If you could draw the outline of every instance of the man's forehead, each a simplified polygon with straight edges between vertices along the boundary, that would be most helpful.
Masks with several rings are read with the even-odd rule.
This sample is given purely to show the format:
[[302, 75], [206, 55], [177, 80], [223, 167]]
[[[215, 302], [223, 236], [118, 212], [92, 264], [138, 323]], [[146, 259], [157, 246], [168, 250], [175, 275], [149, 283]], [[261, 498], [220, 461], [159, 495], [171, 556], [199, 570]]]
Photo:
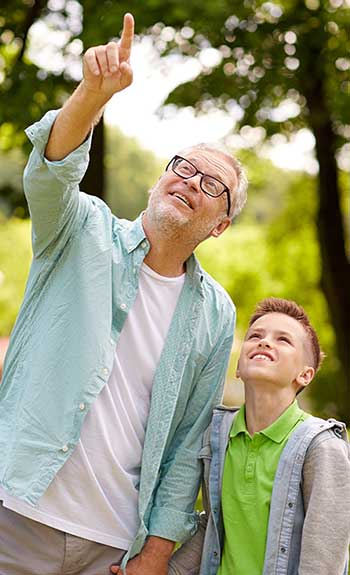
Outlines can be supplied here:
[[234, 168], [232, 161], [229, 156], [218, 149], [213, 148], [193, 147], [185, 149], [177, 154], [189, 160], [195, 159], [212, 162], [228, 165], [230, 168]]
[[193, 147], [184, 150], [178, 154], [180, 156], [194, 163], [199, 170], [206, 171], [211, 175], [227, 180], [229, 177], [230, 181], [226, 183], [231, 189], [235, 188], [237, 181], [237, 176], [235, 166], [232, 158], [220, 150], [197, 147], [199, 148]]

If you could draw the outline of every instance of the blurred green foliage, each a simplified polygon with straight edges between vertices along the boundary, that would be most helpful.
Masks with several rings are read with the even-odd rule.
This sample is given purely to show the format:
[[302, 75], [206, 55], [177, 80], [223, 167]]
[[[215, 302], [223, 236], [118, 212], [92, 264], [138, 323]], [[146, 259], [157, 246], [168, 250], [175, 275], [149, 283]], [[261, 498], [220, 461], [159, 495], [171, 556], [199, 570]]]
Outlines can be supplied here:
[[106, 200], [112, 211], [120, 217], [134, 220], [147, 203], [148, 191], [158, 178], [164, 168], [163, 163], [158, 160], [151, 151], [142, 149], [135, 139], [126, 137], [116, 128], [106, 127], [106, 153], [104, 158], [106, 179]]
[[25, 160], [22, 150], [18, 148], [14, 148], [6, 152], [0, 153], [0, 211], [8, 217], [13, 216], [21, 218], [29, 216], [28, 208], [23, 194], [22, 183], [22, 177]]
[[31, 257], [30, 236], [30, 224], [29, 220], [23, 220], [14, 218], [6, 220], [0, 213], [0, 337], [8, 335], [13, 327], [24, 294], [25, 284], [29, 269]]

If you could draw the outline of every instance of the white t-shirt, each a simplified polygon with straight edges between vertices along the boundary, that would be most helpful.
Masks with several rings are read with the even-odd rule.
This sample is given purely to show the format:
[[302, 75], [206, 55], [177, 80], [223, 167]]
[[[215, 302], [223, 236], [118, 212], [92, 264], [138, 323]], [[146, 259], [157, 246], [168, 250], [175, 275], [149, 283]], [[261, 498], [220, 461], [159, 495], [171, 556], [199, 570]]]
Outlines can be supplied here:
[[173, 278], [160, 276], [144, 263], [140, 271], [139, 290], [133, 307], [130, 311], [116, 347], [113, 367], [109, 380], [93, 404], [83, 423], [80, 439], [73, 453], [58, 473], [35, 507], [9, 495], [2, 488], [0, 495], [5, 507], [42, 523], [77, 536], [122, 549], [128, 549], [136, 535], [139, 525], [137, 505], [142, 452], [149, 411], [153, 378], [186, 274]]

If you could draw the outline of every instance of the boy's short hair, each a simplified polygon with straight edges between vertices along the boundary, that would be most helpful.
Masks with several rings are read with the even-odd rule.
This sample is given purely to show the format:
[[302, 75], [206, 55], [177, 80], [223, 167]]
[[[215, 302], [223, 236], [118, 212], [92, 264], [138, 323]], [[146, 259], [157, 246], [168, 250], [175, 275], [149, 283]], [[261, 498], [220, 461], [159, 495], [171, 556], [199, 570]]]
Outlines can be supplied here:
[[317, 372], [325, 356], [321, 350], [317, 334], [312, 326], [306, 313], [303, 308], [294, 301], [281, 298], [270, 297], [265, 299], [258, 303], [252, 316], [249, 321], [249, 328], [259, 318], [269, 313], [281, 313], [290, 316], [299, 322], [304, 328], [309, 340], [311, 347], [313, 359], [313, 364], [312, 366], [315, 370]]

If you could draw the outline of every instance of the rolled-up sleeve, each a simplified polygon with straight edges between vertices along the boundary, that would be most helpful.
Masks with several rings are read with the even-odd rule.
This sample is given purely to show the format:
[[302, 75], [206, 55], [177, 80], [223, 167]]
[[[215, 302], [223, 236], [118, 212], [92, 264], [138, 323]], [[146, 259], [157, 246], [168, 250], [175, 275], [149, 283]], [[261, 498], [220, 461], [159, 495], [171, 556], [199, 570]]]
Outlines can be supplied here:
[[28, 204], [32, 222], [32, 241], [34, 257], [38, 257], [58, 243], [64, 244], [85, 218], [88, 207], [86, 198], [79, 194], [79, 184], [85, 173], [88, 165], [92, 133], [84, 143], [62, 160], [53, 162], [46, 159], [44, 154], [51, 130], [59, 110], [48, 111], [40, 121], [27, 128], [25, 132], [33, 146], [24, 174], [24, 191]]

